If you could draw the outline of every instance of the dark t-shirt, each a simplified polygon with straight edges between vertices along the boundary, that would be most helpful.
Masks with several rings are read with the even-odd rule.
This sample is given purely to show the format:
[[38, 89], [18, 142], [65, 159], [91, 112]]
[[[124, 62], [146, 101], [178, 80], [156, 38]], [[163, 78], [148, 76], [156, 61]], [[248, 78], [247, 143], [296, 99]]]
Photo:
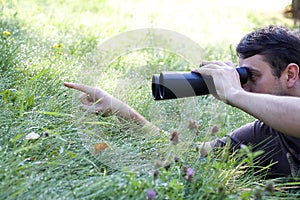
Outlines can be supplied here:
[[[252, 123], [247, 124], [238, 129], [231, 133], [229, 137], [231, 141], [230, 145], [232, 149], [239, 148], [241, 144], [246, 145], [250, 145], [253, 147], [253, 151], [262, 150], [265, 152], [260, 158], [259, 162], [261, 166], [266, 166], [273, 163], [270, 168], [270, 176], [298, 176], [298, 169], [300, 165], [300, 138], [289, 136], [275, 130], [264, 123], [258, 120], [257, 120]], [[226, 143], [228, 137], [225, 137], [218, 140], [217, 145], [220, 146], [224, 146]]]

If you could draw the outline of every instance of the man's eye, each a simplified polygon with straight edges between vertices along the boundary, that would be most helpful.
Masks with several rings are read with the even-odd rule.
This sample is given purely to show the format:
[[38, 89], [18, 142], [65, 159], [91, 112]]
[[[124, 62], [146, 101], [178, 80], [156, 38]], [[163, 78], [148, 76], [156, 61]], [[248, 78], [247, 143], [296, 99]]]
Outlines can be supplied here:
[[254, 81], [257, 77], [255, 74], [250, 72], [248, 78], [249, 76], [249, 80]]

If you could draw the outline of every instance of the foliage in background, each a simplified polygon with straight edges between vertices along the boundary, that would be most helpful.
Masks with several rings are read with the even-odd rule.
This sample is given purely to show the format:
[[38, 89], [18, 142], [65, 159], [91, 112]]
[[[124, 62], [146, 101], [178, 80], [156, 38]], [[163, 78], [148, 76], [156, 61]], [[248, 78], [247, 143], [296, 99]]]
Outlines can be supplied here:
[[[276, 199], [280, 198], [297, 199], [299, 180], [286, 180], [282, 179], [266, 180], [262, 179], [265, 171], [258, 175], [254, 170], [256, 154], [251, 153], [247, 147], [241, 152], [231, 155], [225, 149], [204, 159], [199, 159], [197, 149], [192, 148], [169, 165], [163, 164], [156, 165], [146, 174], [115, 170], [105, 165], [84, 148], [77, 132], [77, 120], [73, 114], [74, 108], [72, 91], [65, 89], [62, 84], [65, 80], [75, 81], [82, 66], [99, 42], [116, 33], [130, 28], [128, 24], [121, 23], [124, 18], [130, 22], [134, 17], [128, 12], [122, 13], [121, 9], [104, 1], [50, 1], [1, 1], [0, 28], [0, 103], [0, 171], [0, 199], [146, 199], [148, 190], [153, 190], [152, 196], [148, 193], [148, 197], [160, 199]], [[215, 124], [219, 129], [218, 135], [220, 136], [253, 119], [247, 115], [227, 106], [219, 105], [210, 97], [199, 98], [203, 106], [203, 117], [198, 119], [201, 126], [201, 133], [196, 139], [201, 140]], [[153, 52], [147, 65], [156, 66], [160, 62], [182, 71], [183, 61], [172, 55]], [[207, 59], [232, 59], [232, 55], [220, 47], [207, 47]], [[150, 116], [148, 108], [141, 106], [141, 102], [136, 101], [145, 95], [142, 92], [138, 98], [129, 95], [128, 101], [146, 116]], [[125, 56], [111, 65], [118, 71], [126, 70], [127, 63], [136, 64], [135, 59], [129, 59]], [[99, 19], [104, 25], [91, 28], [87, 20], [77, 24], [72, 21], [77, 18], [96, 19], [101, 12]], [[113, 127], [120, 135], [125, 127], [115, 128], [123, 124], [114, 118], [102, 119], [114, 122]], [[208, 108], [211, 103], [224, 111], [217, 115]], [[249, 15], [251, 23], [259, 25], [264, 23], [253, 15]], [[35, 140], [25, 140], [28, 133], [35, 133], [40, 137]], [[27, 13], [18, 6], [31, 11]], [[153, 14], [154, 22], [158, 17]], [[120, 22], [123, 26], [116, 26]]]

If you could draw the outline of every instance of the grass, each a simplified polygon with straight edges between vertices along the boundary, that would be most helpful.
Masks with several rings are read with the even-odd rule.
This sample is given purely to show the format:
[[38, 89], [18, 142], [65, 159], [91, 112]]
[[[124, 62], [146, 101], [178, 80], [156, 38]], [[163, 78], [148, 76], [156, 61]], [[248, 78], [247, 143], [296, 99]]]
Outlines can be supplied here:
[[[164, 70], [188, 70], [194, 66], [173, 52], [156, 49], [147, 49], [130, 52], [115, 59], [105, 68], [101, 68], [101, 56], [98, 45], [117, 34], [139, 28], [163, 28], [172, 30], [185, 35], [202, 46], [206, 54], [200, 59], [217, 60], [236, 60], [230, 49], [237, 42], [241, 36], [256, 27], [273, 23], [292, 24], [278, 15], [250, 11], [231, 1], [221, 7], [222, 1], [200, 2], [175, 1], [171, 9], [169, 1], [114, 1], [95, 0], [84, 2], [79, 0], [71, 1], [39, 1], [35, 0], [23, 1], [2, 1], [1, 2], [0, 29], [0, 111], [0, 192], [0, 199], [145, 199], [147, 190], [152, 189], [156, 191], [158, 199], [258, 199], [262, 198], [275, 199], [297, 199], [299, 180], [285, 180], [281, 179], [263, 180], [263, 171], [259, 174], [253, 171], [255, 155], [246, 150], [230, 156], [226, 148], [204, 159], [198, 159], [198, 150], [189, 147], [194, 142], [222, 136], [253, 119], [247, 114], [218, 102], [210, 96], [191, 98], [184, 100], [154, 102], [149, 91], [151, 75]], [[181, 143], [175, 146], [170, 144], [169, 136], [157, 135], [114, 116], [104, 118], [83, 112], [78, 108], [77, 93], [63, 87], [63, 81], [85, 82], [99, 85], [131, 105], [156, 125], [170, 132], [177, 130], [181, 135]], [[93, 144], [104, 140], [111, 146], [100, 155], [93, 155]], [[198, 131], [186, 129], [191, 118], [199, 123], [200, 127]], [[185, 179], [186, 167], [194, 168], [195, 172], [192, 182]], [[36, 140], [25, 140], [25, 136], [33, 132], [41, 137]], [[211, 135], [211, 127], [219, 127], [217, 135]], [[90, 74], [85, 70], [96, 70], [98, 74]], [[163, 158], [170, 162], [161, 161], [157, 158]], [[173, 157], [178, 157], [179, 161], [174, 162]]]

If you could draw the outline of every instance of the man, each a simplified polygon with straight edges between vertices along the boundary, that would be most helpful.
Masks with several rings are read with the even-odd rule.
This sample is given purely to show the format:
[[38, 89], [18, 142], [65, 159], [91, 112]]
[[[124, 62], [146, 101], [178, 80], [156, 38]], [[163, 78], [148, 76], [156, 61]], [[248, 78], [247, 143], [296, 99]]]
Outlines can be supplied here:
[[[260, 163], [265, 166], [273, 163], [270, 170], [270, 175], [279, 176], [297, 176], [300, 159], [300, 84], [299, 76], [300, 56], [300, 36], [284, 27], [280, 26], [269, 26], [254, 31], [248, 34], [241, 40], [236, 49], [239, 59], [238, 65], [248, 69], [250, 76], [247, 83], [241, 86], [238, 75], [233, 64], [222, 62], [203, 62], [200, 68], [192, 70], [212, 79], [214, 88], [208, 88], [215, 91], [213, 95], [218, 99], [230, 105], [238, 108], [254, 116], [257, 120], [236, 130], [227, 137], [204, 143], [202, 146], [207, 153], [213, 148], [223, 146], [230, 141], [231, 148], [238, 148], [242, 145], [252, 145], [254, 150], [264, 150], [265, 153]], [[129, 106], [99, 88], [93, 88], [85, 85], [69, 83], [65, 83], [65, 86], [79, 90], [86, 94], [82, 98], [83, 106], [87, 109], [93, 109], [97, 112], [108, 114], [115, 111], [121, 116], [126, 119], [135, 121], [142, 126], [146, 125], [151, 127], [151, 123]], [[101, 99], [96, 105], [92, 104], [99, 99]]]

